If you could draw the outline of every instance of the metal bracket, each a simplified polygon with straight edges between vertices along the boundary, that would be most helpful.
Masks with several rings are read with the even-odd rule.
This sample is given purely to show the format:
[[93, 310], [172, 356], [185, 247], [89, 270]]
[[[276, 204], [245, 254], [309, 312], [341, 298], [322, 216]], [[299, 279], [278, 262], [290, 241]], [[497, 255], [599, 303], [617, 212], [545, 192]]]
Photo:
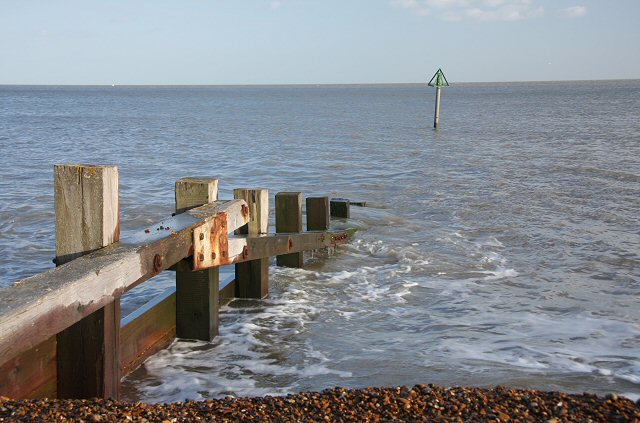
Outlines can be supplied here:
[[194, 247], [193, 266], [193, 270], [203, 270], [211, 267], [230, 264], [229, 253], [227, 214], [223, 212], [219, 212], [213, 219], [194, 229], [193, 242]]

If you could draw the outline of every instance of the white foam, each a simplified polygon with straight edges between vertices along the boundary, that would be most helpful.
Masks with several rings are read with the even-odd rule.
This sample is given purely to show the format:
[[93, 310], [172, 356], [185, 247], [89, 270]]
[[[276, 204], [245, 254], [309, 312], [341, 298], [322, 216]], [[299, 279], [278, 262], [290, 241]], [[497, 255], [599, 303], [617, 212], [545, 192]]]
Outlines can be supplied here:
[[503, 248], [504, 246], [497, 238], [493, 237], [489, 237], [484, 243], [483, 245]]
[[639, 384], [640, 386], [640, 375], [636, 374], [622, 374], [618, 373], [616, 376], [622, 379], [626, 380], [635, 384]]
[[[145, 365], [149, 376], [138, 388], [146, 400], [200, 396], [285, 394], [306, 387], [322, 388], [324, 382], [334, 386], [337, 377], [351, 384], [369, 383], [379, 374], [385, 374], [385, 382], [407, 383], [384, 373], [387, 369], [379, 369], [381, 356], [392, 355], [427, 380], [443, 361], [469, 374], [495, 373], [496, 369], [507, 369], [518, 375], [588, 375], [585, 380], [600, 378], [610, 383], [640, 384], [637, 359], [632, 350], [622, 345], [636, 346], [640, 333], [639, 325], [573, 310], [544, 315], [537, 306], [557, 299], [557, 292], [551, 289], [541, 290], [534, 285], [504, 283], [505, 279], [520, 277], [520, 272], [510, 265], [507, 252], [497, 239], [470, 241], [460, 232], [450, 236], [460, 252], [460, 261], [440, 262], [439, 255], [420, 250], [420, 245], [396, 245], [387, 241], [362, 239], [343, 249], [323, 271], [271, 267], [271, 300], [235, 302], [222, 310], [221, 336], [212, 345], [195, 343], [172, 347], [171, 355], [159, 355]], [[327, 337], [344, 337], [344, 347], [332, 342], [328, 348]], [[170, 380], [185, 387], [156, 387], [163, 380]], [[393, 371], [393, 364], [388, 371], [402, 375], [404, 370]]]
[[509, 268], [505, 268], [498, 266], [495, 271], [487, 271], [481, 272], [489, 275], [483, 279], [488, 281], [491, 280], [497, 280], [506, 278], [510, 278], [518, 276], [519, 274], [515, 269]]

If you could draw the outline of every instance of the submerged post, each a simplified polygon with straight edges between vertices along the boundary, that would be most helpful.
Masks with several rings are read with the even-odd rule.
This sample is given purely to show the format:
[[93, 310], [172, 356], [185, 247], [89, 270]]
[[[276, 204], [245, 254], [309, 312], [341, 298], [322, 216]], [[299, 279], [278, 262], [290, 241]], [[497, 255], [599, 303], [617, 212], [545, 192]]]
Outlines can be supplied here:
[[438, 69], [430, 81], [428, 85], [436, 88], [436, 95], [434, 117], [434, 129], [437, 129], [439, 127], [440, 115], [440, 109], [441, 91], [442, 87], [449, 86], [449, 84], [441, 69]]
[[[120, 233], [119, 215], [118, 172], [116, 166], [54, 165], [54, 176], [56, 231], [56, 264], [60, 266], [80, 256], [118, 241]], [[120, 381], [119, 364], [120, 298], [115, 296], [109, 304], [57, 334], [57, 393], [59, 398], [118, 398]]]
[[350, 200], [342, 198], [333, 198], [330, 202], [330, 216], [337, 218], [346, 218], [346, 219], [350, 218]]
[[330, 225], [330, 214], [329, 197], [308, 197], [306, 200], [307, 222], [307, 231], [325, 231], [329, 229]]
[[[188, 270], [189, 264], [178, 266], [176, 273], [176, 336], [180, 338], [210, 341], [218, 335], [219, 325], [219, 268], [215, 267], [198, 271], [192, 271]], [[182, 178], [175, 183], [175, 203], [176, 213], [181, 213], [192, 208], [217, 200], [218, 194], [218, 180], [206, 178]]]

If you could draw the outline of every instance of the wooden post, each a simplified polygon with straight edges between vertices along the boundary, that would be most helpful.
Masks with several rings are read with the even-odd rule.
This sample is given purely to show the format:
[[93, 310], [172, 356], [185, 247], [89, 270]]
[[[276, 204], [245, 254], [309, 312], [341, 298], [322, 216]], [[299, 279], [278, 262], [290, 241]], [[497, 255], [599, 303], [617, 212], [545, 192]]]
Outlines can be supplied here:
[[307, 231], [324, 231], [329, 229], [330, 220], [329, 205], [329, 197], [308, 197], [306, 200], [307, 222]]
[[[239, 263], [235, 265], [235, 272], [236, 276], [235, 285], [235, 296], [239, 298], [264, 298], [268, 296], [269, 284], [269, 275], [268, 273], [269, 261], [268, 257], [243, 263]], [[249, 189], [242, 188], [234, 190], [234, 199], [245, 199], [250, 211], [250, 219], [249, 223], [236, 231], [236, 234], [248, 234], [252, 235], [263, 234], [268, 234], [269, 212], [269, 195], [267, 189]]]
[[348, 199], [336, 198], [331, 199], [330, 206], [330, 210], [331, 217], [342, 218], [350, 218], [350, 203]]
[[[276, 220], [276, 233], [294, 233], [302, 231], [302, 194], [299, 192], [282, 192], [276, 194], [275, 198]], [[294, 253], [277, 256], [277, 265], [281, 266], [298, 268], [303, 266], [303, 252]]]
[[[180, 338], [210, 341], [218, 335], [219, 289], [219, 268], [215, 267], [200, 271], [180, 270], [189, 268], [189, 264], [185, 266], [178, 266], [176, 273], [176, 336]], [[176, 182], [175, 189], [176, 213], [180, 213], [192, 208], [217, 200], [217, 193], [218, 183], [217, 179], [195, 178], [182, 178]]]
[[188, 210], [216, 200], [218, 199], [218, 180], [209, 178], [183, 178], [176, 181], [175, 188], [176, 215]]
[[[118, 170], [113, 166], [54, 165], [54, 177], [56, 228], [56, 264], [61, 265], [75, 258], [118, 241], [120, 232], [119, 221]], [[119, 370], [119, 356], [120, 302], [116, 296], [111, 303], [78, 322], [57, 335], [57, 393], [59, 398], [118, 398], [120, 381]]]

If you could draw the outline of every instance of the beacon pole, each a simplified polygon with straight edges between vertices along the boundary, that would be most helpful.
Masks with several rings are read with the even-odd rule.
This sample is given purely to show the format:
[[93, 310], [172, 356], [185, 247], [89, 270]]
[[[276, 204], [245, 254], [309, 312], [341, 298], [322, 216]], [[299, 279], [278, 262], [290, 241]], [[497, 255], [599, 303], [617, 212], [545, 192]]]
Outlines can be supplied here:
[[449, 84], [441, 69], [439, 69], [434, 76], [433, 76], [428, 85], [436, 88], [436, 95], [434, 117], [434, 129], [437, 129], [439, 127], [440, 115], [440, 109], [441, 93], [442, 87], [449, 86]]
[[441, 87], [437, 85], [436, 90], [435, 110], [434, 115], [434, 128], [437, 129], [439, 125], [440, 115], [440, 107], [441, 91]]

